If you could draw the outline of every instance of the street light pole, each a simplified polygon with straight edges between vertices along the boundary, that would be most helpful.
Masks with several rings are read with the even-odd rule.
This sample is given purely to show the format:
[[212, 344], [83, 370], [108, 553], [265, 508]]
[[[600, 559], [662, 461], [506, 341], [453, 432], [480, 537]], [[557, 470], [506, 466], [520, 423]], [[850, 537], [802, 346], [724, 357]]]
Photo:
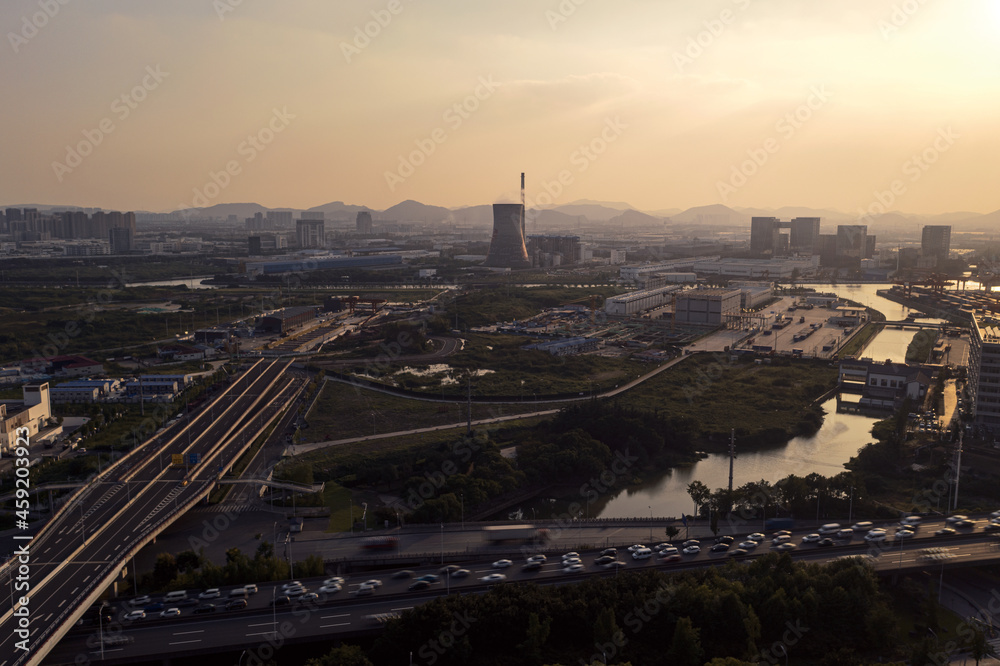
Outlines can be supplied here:
[[649, 505], [650, 513], [650, 544], [652, 544], [653, 538], [653, 518], [651, 505]]

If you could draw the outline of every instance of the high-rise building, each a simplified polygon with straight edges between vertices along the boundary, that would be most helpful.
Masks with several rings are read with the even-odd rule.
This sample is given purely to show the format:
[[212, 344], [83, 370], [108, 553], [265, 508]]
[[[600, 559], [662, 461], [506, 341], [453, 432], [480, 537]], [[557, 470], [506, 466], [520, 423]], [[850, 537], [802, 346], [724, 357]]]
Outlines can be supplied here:
[[837, 253], [839, 257], [851, 260], [859, 260], [864, 258], [868, 248], [867, 233], [867, 225], [838, 225], [837, 230]]
[[262, 241], [261, 236], [248, 236], [248, 256], [259, 256], [262, 252]]
[[357, 213], [356, 222], [356, 231], [359, 235], [366, 236], [371, 236], [373, 229], [373, 220], [370, 212], [366, 211], [361, 211]]
[[758, 256], [775, 254], [775, 249], [779, 242], [780, 229], [781, 223], [776, 217], [753, 217], [751, 221], [751, 226], [750, 249], [751, 253]]
[[132, 230], [125, 226], [120, 226], [109, 229], [109, 243], [111, 255], [124, 254], [130, 252], [133, 248], [133, 235]]
[[296, 222], [296, 235], [299, 248], [320, 248], [325, 247], [325, 238], [324, 221], [321, 219], [301, 219]]
[[935, 256], [939, 265], [947, 260], [950, 250], [951, 225], [927, 225], [922, 228], [921, 248], [921, 252], [924, 257]]
[[267, 219], [270, 229], [274, 230], [289, 229], [293, 228], [293, 220], [292, 211], [267, 211]]
[[791, 220], [789, 224], [790, 229], [789, 240], [789, 248], [791, 252], [808, 253], [813, 253], [818, 249], [820, 232], [820, 218], [816, 217], [799, 217]]
[[483, 265], [488, 267], [521, 269], [531, 267], [531, 262], [528, 257], [523, 235], [522, 226], [524, 211], [524, 204], [493, 204], [494, 224], [492, 237], [486, 260]]
[[972, 395], [972, 412], [974, 423], [995, 432], [1000, 430], [1000, 321], [990, 315], [974, 313], [972, 319], [968, 362], [969, 388]]

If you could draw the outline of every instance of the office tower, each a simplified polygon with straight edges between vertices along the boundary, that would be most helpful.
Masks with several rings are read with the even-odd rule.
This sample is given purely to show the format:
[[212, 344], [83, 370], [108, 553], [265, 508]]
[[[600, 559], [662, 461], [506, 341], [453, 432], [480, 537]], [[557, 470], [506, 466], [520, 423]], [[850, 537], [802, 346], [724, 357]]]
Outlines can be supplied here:
[[864, 258], [868, 250], [867, 231], [867, 225], [838, 225], [837, 230], [837, 253], [840, 258], [859, 261]]
[[262, 241], [261, 236], [248, 236], [248, 256], [259, 256], [262, 252]]
[[778, 241], [777, 237], [780, 233], [780, 223], [778, 219], [774, 217], [752, 217], [751, 224], [750, 251], [755, 255], [773, 255]]
[[292, 211], [268, 211], [266, 216], [269, 228], [270, 230], [283, 229], [291, 229], [293, 225]]
[[939, 265], [947, 259], [950, 251], [951, 225], [927, 225], [922, 228], [921, 249], [921, 253], [925, 257], [935, 256]]
[[[325, 246], [325, 239], [324, 222], [321, 217], [320, 219], [301, 219], [296, 222], [296, 235], [299, 248], [321, 248]], [[318, 214], [322, 217], [322, 212]]]
[[816, 217], [799, 217], [791, 220], [789, 224], [790, 229], [789, 240], [790, 252], [812, 253], [818, 248], [820, 231], [820, 218]]
[[361, 211], [357, 213], [356, 222], [356, 232], [363, 236], [369, 236], [372, 234], [373, 224], [371, 213], [366, 211]]
[[133, 240], [132, 230], [124, 226], [109, 228], [109, 242], [111, 254], [126, 254], [132, 250]]

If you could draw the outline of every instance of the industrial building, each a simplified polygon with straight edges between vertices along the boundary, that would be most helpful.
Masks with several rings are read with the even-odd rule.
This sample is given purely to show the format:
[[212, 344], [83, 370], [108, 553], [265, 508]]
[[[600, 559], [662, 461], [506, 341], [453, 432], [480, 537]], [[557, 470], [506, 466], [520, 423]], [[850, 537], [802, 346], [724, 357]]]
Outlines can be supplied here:
[[741, 308], [744, 310], [752, 310], [762, 306], [773, 298], [774, 294], [774, 284], [770, 282], [744, 281], [732, 281], [727, 285], [731, 288], [736, 288], [740, 290], [741, 294]]
[[621, 266], [619, 274], [622, 280], [635, 283], [640, 281], [650, 274], [692, 271], [696, 263], [702, 262], [717, 261], [720, 256], [705, 256], [682, 258], [661, 262]]
[[905, 399], [909, 398], [918, 404], [926, 394], [933, 377], [933, 371], [920, 366], [908, 365], [904, 363], [878, 362], [868, 359], [860, 360], [845, 360], [840, 363], [838, 381], [840, 390], [861, 393], [859, 404], [863, 407], [892, 411], [900, 408]]
[[610, 316], [628, 316], [669, 304], [675, 295], [683, 288], [679, 285], [671, 285], [653, 289], [633, 292], [617, 296], [606, 298], [604, 306], [605, 312]]
[[716, 326], [725, 323], [728, 317], [740, 314], [741, 302], [741, 291], [737, 289], [697, 289], [683, 292], [677, 296], [675, 315], [675, 320], [679, 323], [699, 324]]
[[284, 333], [295, 327], [315, 319], [317, 315], [317, 308], [313, 306], [300, 306], [286, 308], [261, 317], [256, 327], [263, 332], [278, 333]]
[[483, 266], [494, 268], [523, 269], [531, 267], [531, 262], [528, 256], [523, 234], [524, 204], [493, 204], [494, 223], [490, 246]]
[[[750, 252], [758, 256], [783, 256], [794, 253], [812, 254], [817, 248], [819, 240], [820, 217], [807, 217], [795, 218], [788, 222], [783, 222], [774, 217], [752, 217], [751, 223]], [[782, 229], [788, 229], [790, 234], [783, 234]]]
[[968, 366], [969, 381], [968, 386], [972, 394], [972, 411], [973, 419], [976, 424], [994, 431], [1000, 430], [1000, 319], [981, 311], [972, 313]]
[[25, 385], [22, 390], [23, 396], [23, 401], [19, 403], [0, 403], [0, 452], [9, 453], [16, 447], [17, 437], [17, 431], [21, 428], [26, 428], [29, 441], [37, 436], [51, 416], [51, 408], [49, 388], [48, 383]]
[[813, 256], [803, 257], [772, 259], [718, 259], [707, 261], [699, 261], [692, 267], [698, 275], [717, 275], [755, 279], [790, 279], [797, 275], [806, 275], [816, 270], [819, 266], [819, 257]]

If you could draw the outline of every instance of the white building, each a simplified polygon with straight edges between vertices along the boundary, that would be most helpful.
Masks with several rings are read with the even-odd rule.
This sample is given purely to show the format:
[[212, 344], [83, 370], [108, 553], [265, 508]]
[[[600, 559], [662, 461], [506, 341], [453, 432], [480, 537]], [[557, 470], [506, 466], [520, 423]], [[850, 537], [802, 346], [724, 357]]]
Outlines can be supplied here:
[[972, 410], [975, 423], [995, 431], [1000, 429], [1000, 319], [981, 312], [972, 314], [968, 369], [969, 375], [968, 387], [972, 393]]
[[653, 289], [633, 292], [605, 299], [604, 309], [607, 314], [613, 316], [626, 316], [663, 306], [671, 302], [675, 293], [679, 293], [681, 288], [678, 284]]
[[646, 275], [654, 273], [665, 273], [689, 271], [694, 270], [695, 263], [717, 261], [719, 256], [703, 256], [677, 259], [661, 262], [624, 266], [620, 267], [620, 278], [625, 281], [636, 282]]
[[714, 325], [719, 325], [725, 322], [728, 315], [739, 315], [741, 308], [741, 291], [737, 289], [697, 289], [683, 292], [677, 297], [675, 318], [678, 323], [684, 323]]
[[39, 431], [51, 416], [51, 408], [48, 382], [39, 384], [27, 385], [23, 386], [23, 406], [19, 405], [14, 409], [8, 410], [8, 404], [0, 402], [0, 451], [9, 452], [16, 446], [17, 432], [19, 428], [27, 428], [29, 440], [38, 435]]

